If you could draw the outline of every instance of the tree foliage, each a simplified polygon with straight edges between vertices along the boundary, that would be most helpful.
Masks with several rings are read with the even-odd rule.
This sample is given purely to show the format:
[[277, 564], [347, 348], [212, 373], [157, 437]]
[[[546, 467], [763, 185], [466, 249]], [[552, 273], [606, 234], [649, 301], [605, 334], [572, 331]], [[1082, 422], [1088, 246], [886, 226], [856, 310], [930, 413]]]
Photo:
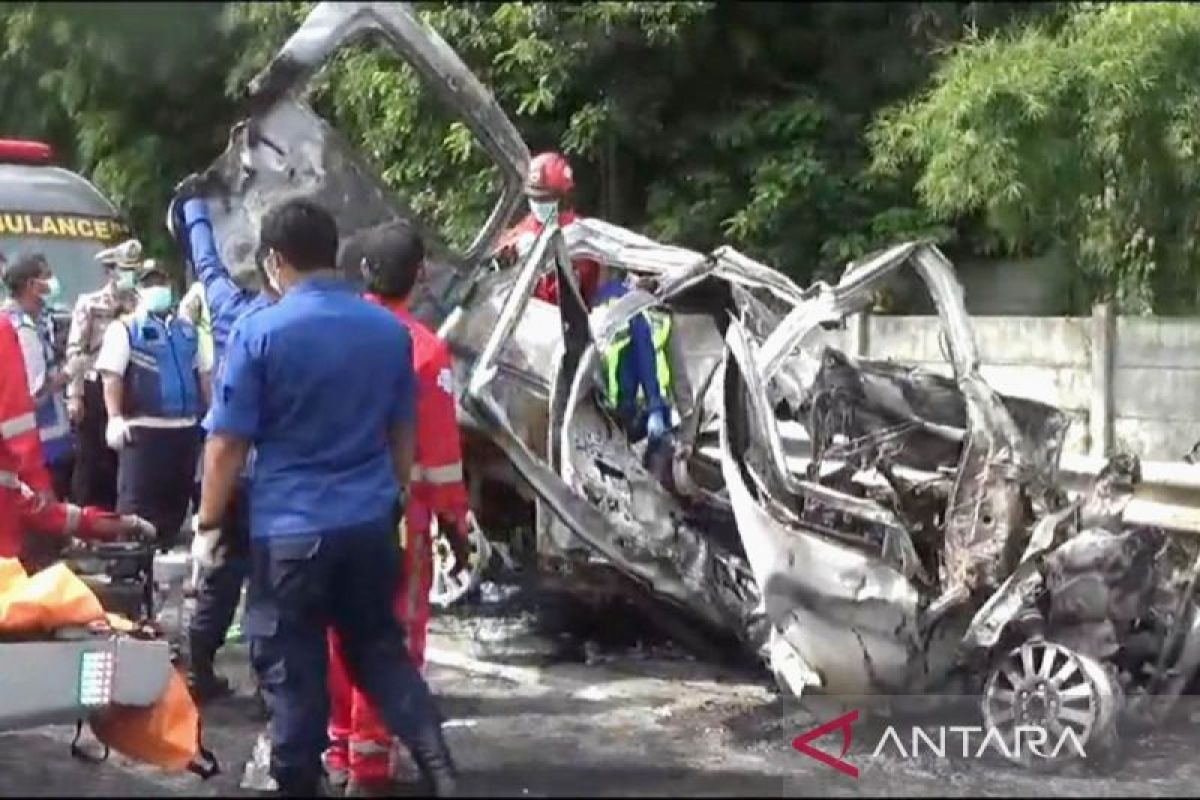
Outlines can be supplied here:
[[135, 229], [156, 255], [166, 254], [165, 207], [174, 184], [201, 159], [212, 158], [226, 139], [224, 129], [236, 112], [219, 85], [209, 86], [210, 75], [219, 74], [225, 62], [219, 3], [107, 4], [72, 3], [30, 4], [0, 6], [0, 114], [2, 134], [50, 140], [66, 165], [92, 178], [129, 217]]
[[[420, 3], [424, 18], [448, 40], [512, 116], [533, 150], [560, 148], [574, 160], [582, 209], [675, 242], [705, 249], [727, 241], [803, 279], [900, 236], [927, 236], [944, 241], [953, 234], [913, 202], [909, 182], [869, 179], [863, 128], [878, 107], [917, 88], [931, 70], [935, 48], [959, 36], [968, 23], [989, 29], [1028, 9], [1020, 4], [861, 3], [851, 4], [754, 4], [601, 2], [597, 3]], [[465, 130], [447, 120], [424, 98], [413, 76], [378, 49], [343, 53], [314, 92], [314, 103], [377, 163], [393, 186], [463, 239], [491, 205], [490, 175]], [[237, 4], [230, 10], [236, 26], [253, 34], [245, 56], [231, 71], [231, 90], [264, 65], [312, 4]]]
[[977, 214], [1003, 247], [1011, 251], [1057, 248], [1078, 268], [1087, 301], [1096, 297], [1115, 296], [1126, 311], [1173, 311], [1193, 308], [1197, 299], [1197, 225], [1200, 221], [1197, 149], [1200, 126], [1200, 6], [1174, 3], [1106, 4], [1076, 4], [1061, 24], [1030, 24], [1002, 34], [963, 41], [940, 66], [929, 89], [917, 99], [884, 112], [870, 134], [878, 173], [893, 175], [909, 164], [918, 166], [917, 191], [925, 208], [944, 221]]
[[[912, 175], [869, 171], [864, 129], [878, 109], [918, 91], [933, 70], [938, 52], [970, 30], [990, 31], [1015, 18], [1039, 17], [1042, 6], [1013, 3], [832, 3], [828, 4], [673, 2], [512, 3], [417, 3], [420, 13], [463, 57], [514, 120], [533, 151], [560, 148], [575, 161], [580, 210], [701, 250], [728, 242], [804, 280], [898, 237], [917, 235], [952, 240], [951, 215], [915, 200]], [[5, 133], [48, 138], [129, 213], [140, 235], [155, 247], [166, 247], [162, 218], [169, 190], [177, 178], [208, 163], [223, 146], [243, 89], [303, 19], [311, 2], [245, 3], [82, 4], [0, 4], [0, 115]], [[315, 83], [310, 101], [381, 169], [385, 180], [461, 242], [473, 231], [493, 200], [490, 166], [465, 129], [433, 104], [411, 73], [381, 48], [358, 47], [342, 52]]]

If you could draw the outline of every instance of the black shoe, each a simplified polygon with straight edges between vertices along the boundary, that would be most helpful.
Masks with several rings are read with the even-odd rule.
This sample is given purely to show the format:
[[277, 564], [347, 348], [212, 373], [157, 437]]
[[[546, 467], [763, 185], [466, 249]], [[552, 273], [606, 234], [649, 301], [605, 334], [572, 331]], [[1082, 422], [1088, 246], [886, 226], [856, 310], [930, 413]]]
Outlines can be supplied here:
[[390, 781], [384, 781], [376, 783], [361, 782], [352, 778], [347, 781], [344, 787], [342, 796], [346, 798], [381, 798], [398, 796], [397, 791]]
[[229, 682], [215, 673], [214, 665], [217, 647], [194, 631], [188, 633], [188, 663], [187, 682], [195, 701], [200, 704], [224, 698], [232, 694], [232, 688]]
[[307, 782], [286, 787], [282, 786], [270, 793], [269, 796], [288, 798], [312, 798], [333, 797], [338, 796], [328, 792], [322, 781]]
[[270, 718], [270, 711], [264, 694], [261, 685], [256, 683], [253, 695], [253, 703], [251, 709], [251, 717], [257, 721], [264, 722], [268, 722]]
[[438, 797], [455, 797], [457, 792], [457, 771], [439, 726], [420, 737], [415, 747], [410, 745], [409, 749], [424, 781], [427, 796]]
[[203, 704], [224, 698], [233, 694], [232, 687], [227, 680], [215, 674], [210, 664], [198, 667], [194, 665], [189, 669], [187, 679], [189, 689], [195, 701], [199, 704]]
[[322, 775], [312, 778], [297, 778], [293, 776], [282, 781], [275, 780], [276, 788], [270, 793], [277, 797], [300, 798], [329, 798], [342, 796], [341, 792], [333, 789]]

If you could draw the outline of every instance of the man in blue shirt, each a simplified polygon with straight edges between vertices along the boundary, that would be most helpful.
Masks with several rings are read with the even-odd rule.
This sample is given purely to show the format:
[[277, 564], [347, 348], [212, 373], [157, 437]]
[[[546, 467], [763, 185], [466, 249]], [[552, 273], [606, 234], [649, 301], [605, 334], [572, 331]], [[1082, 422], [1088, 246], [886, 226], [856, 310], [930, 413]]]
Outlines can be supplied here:
[[[234, 618], [248, 570], [249, 524], [246, 480], [238, 483], [222, 522], [223, 555], [211, 569], [203, 570], [189, 629], [188, 648], [188, 684], [199, 703], [231, 693], [229, 684], [214, 672], [215, 655], [223, 645]], [[277, 297], [260, 275], [261, 291], [255, 286], [242, 286], [232, 278], [219, 253], [205, 200], [196, 196], [199, 177], [189, 176], [178, 187], [168, 215], [187, 259], [192, 265], [203, 288], [212, 330], [215, 380], [219, 381], [229, 332], [237, 319], [273, 304]], [[207, 431], [212, 418], [205, 418], [204, 426]]]
[[[197, 195], [201, 177], [191, 175], [177, 187], [175, 200], [172, 204], [171, 215], [179, 242], [203, 286], [212, 321], [215, 363], [221, 364], [229, 333], [235, 321], [243, 314], [272, 304], [277, 297], [264, 282], [260, 285], [240, 285], [230, 274], [222, 260], [216, 244], [206, 202]], [[260, 283], [264, 277], [260, 271], [258, 276]]]
[[271, 775], [285, 795], [313, 796], [320, 784], [329, 710], [325, 629], [335, 628], [354, 679], [375, 704], [389, 728], [406, 743], [433, 794], [444, 795], [454, 790], [454, 766], [441, 734], [437, 708], [427, 685], [409, 659], [403, 631], [391, 611], [402, 564], [397, 530], [414, 458], [416, 385], [409, 332], [390, 312], [365, 300], [335, 271], [339, 238], [332, 216], [308, 200], [291, 200], [270, 211], [262, 221], [260, 238], [268, 280], [282, 294], [278, 303], [236, 320], [227, 342], [225, 368], [215, 394], [196, 535], [213, 543], [251, 445], [257, 454], [250, 482], [251, 564], [244, 629], [251, 639], [252, 659], [271, 712]]

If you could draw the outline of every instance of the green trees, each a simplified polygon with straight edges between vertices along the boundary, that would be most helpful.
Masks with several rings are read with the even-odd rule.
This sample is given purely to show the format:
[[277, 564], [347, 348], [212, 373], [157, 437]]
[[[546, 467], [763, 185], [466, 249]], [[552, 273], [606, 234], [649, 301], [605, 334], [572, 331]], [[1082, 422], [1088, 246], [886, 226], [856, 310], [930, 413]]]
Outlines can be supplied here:
[[134, 228], [156, 255], [166, 255], [165, 208], [175, 181], [220, 151], [235, 110], [212, 75], [221, 75], [228, 51], [221, 30], [220, 3], [106, 4], [70, 3], [42, 4], [6, 4], [0, 8], [0, 135], [39, 138], [52, 142], [64, 164], [92, 177], [129, 216]]
[[[803, 279], [901, 235], [928, 235], [944, 239], [951, 233], [913, 203], [909, 183], [867, 176], [863, 127], [881, 104], [901, 98], [918, 88], [933, 66], [935, 47], [960, 35], [967, 22], [990, 30], [1015, 15], [1040, 13], [1021, 4], [863, 3], [825, 4], [676, 2], [677, 3], [419, 3], [426, 19], [455, 47], [512, 115], [533, 149], [561, 148], [575, 161], [582, 209], [660, 237], [704, 249], [727, 241]], [[470, 150], [466, 134], [422, 100], [415, 80], [379, 51], [363, 49], [341, 56], [315, 92], [315, 104], [380, 166], [386, 179], [461, 238], [491, 205], [481, 154]], [[265, 62], [302, 18], [310, 4], [233, 4], [229, 13], [250, 40], [231, 75], [237, 87]]]
[[[1088, 297], [1115, 293], [1129, 309], [1194, 306], [1195, 166], [1200, 9], [1189, 4], [853, 3], [427, 3], [418, 9], [494, 92], [534, 150], [561, 148], [575, 161], [581, 210], [702, 250], [727, 241], [805, 282], [874, 247], [908, 236], [929, 236], [966, 253], [1058, 251], [1078, 267]], [[170, 189], [179, 177], [208, 163], [223, 146], [243, 88], [302, 20], [312, 3], [0, 4], [0, 134], [48, 138], [71, 166], [91, 176], [124, 208], [154, 253], [168, 252], [162, 219]], [[311, 100], [416, 207], [462, 241], [490, 205], [490, 171], [464, 129], [431, 104], [412, 75], [379, 48], [361, 47], [342, 53], [316, 83]]]
[[884, 112], [870, 134], [878, 173], [896, 176], [906, 166], [917, 166], [916, 189], [925, 208], [945, 221], [975, 214], [1000, 247], [1010, 251], [1055, 249], [1077, 268], [1085, 300], [1114, 296], [1126, 312], [1193, 310], [1197, 301], [1197, 228], [1200, 199], [1197, 144], [1200, 133], [1200, 5], [1167, 3], [1129, 4], [1084, 4], [1071, 6], [1065, 20], [1019, 27], [1001, 35], [964, 41], [941, 63], [930, 88], [916, 99]]

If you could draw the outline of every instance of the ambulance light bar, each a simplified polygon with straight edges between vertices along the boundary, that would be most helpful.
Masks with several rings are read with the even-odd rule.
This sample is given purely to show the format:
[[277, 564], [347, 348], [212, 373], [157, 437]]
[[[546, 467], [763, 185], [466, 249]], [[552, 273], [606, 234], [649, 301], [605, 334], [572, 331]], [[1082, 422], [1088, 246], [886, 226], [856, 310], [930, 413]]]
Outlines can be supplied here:
[[53, 150], [47, 143], [27, 140], [5, 139], [0, 139], [0, 163], [35, 164], [49, 164], [53, 158]]

